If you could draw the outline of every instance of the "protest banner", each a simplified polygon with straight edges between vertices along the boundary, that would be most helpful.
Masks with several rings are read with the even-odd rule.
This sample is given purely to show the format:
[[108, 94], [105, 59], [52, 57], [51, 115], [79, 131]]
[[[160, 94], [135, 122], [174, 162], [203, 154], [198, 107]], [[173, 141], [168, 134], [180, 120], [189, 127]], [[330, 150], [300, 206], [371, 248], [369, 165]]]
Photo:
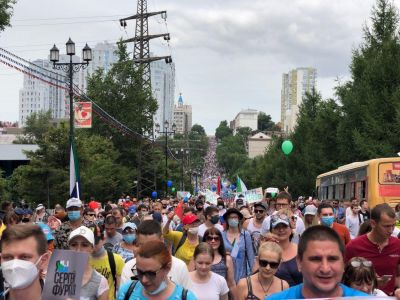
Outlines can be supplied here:
[[220, 196], [214, 192], [213, 192], [210, 190], [206, 190], [205, 194], [206, 200], [207, 201], [214, 205], [217, 205], [217, 198]]
[[79, 252], [68, 250], [55, 249], [52, 255], [47, 270], [46, 279], [41, 300], [74, 299], [80, 299], [80, 293], [82, 284], [83, 274], [87, 264], [88, 258], [88, 253]]
[[190, 197], [190, 192], [188, 191], [177, 191], [177, 198], [182, 199], [183, 199], [187, 196], [189, 195]]
[[263, 191], [261, 187], [258, 188], [249, 190], [246, 190], [248, 191], [242, 193], [244, 196], [245, 201], [249, 204], [252, 203], [259, 202], [263, 200]]
[[92, 103], [90, 102], [75, 102], [74, 105], [74, 127], [77, 128], [91, 128], [92, 126]]

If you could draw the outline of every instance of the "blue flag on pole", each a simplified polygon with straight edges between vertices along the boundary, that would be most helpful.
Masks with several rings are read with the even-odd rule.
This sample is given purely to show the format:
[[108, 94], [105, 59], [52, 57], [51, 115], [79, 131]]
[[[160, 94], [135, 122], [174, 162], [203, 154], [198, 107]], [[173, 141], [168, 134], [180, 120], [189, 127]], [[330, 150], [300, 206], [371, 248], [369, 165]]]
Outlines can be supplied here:
[[75, 145], [74, 144], [72, 140], [71, 144], [70, 153], [70, 198], [75, 198], [80, 199], [80, 183], [79, 168]]

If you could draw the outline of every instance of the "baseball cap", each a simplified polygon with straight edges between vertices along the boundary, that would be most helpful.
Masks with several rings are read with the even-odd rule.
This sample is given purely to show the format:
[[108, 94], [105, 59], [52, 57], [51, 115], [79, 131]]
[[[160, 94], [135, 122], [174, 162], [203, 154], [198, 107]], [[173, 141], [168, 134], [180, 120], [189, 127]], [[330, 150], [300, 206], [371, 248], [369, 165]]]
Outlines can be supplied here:
[[243, 215], [238, 209], [234, 208], [229, 208], [225, 213], [223, 216], [223, 218], [226, 222], [230, 214], [237, 214], [239, 218], [239, 220], [242, 220], [243, 219]]
[[82, 207], [82, 203], [80, 199], [76, 198], [70, 198], [67, 202], [66, 207], [67, 209], [71, 207]]
[[267, 204], [263, 202], [259, 202], [254, 204], [254, 208], [258, 207], [262, 207], [260, 208], [267, 210], [268, 208]]
[[37, 208], [36, 206], [36, 211], [39, 210], [43, 209], [44, 208], [45, 208], [43, 204], [38, 204]]
[[308, 205], [305, 207], [304, 216], [307, 215], [316, 215], [317, 213], [317, 207], [316, 207], [313, 205]]
[[128, 210], [129, 214], [135, 214], [137, 209], [136, 205], [133, 205], [129, 207]]
[[15, 214], [20, 215], [24, 215], [25, 210], [22, 208], [17, 208], [14, 210]]
[[198, 219], [197, 215], [193, 214], [188, 214], [190, 215], [186, 215], [182, 220], [183, 225], [188, 225], [193, 223], [200, 220]]
[[290, 226], [290, 221], [288, 216], [284, 214], [275, 214], [271, 216], [271, 227], [272, 229], [276, 227], [277, 225], [282, 224], [287, 225], [285, 226]]
[[137, 226], [132, 222], [128, 222], [124, 224], [122, 228], [122, 232], [123, 231], [127, 228], [130, 228], [136, 230], [137, 228]]
[[23, 210], [25, 212], [22, 214], [28, 215], [32, 215], [33, 213], [32, 209], [28, 208], [27, 208]]
[[95, 245], [94, 234], [92, 230], [84, 226], [81, 226], [71, 232], [69, 236], [68, 241], [70, 241], [74, 238], [78, 236], [82, 236], [84, 238], [93, 245], [93, 248]]

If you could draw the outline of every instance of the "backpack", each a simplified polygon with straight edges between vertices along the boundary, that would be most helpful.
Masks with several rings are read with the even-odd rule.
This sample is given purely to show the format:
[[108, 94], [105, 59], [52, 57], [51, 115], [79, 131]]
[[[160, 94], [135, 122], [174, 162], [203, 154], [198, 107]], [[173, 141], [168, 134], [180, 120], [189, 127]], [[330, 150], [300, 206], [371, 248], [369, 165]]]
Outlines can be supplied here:
[[106, 251], [108, 256], [108, 259], [114, 283], [114, 297], [116, 294], [117, 288], [116, 271], [116, 266], [114, 256], [112, 252], [108, 251]]
[[[137, 280], [133, 280], [129, 286], [129, 287], [126, 294], [125, 295], [124, 300], [129, 300], [129, 299], [135, 288], [138, 282]], [[181, 298], [182, 300], [186, 300], [187, 299], [187, 295], [188, 291], [187, 289], [183, 288]]]

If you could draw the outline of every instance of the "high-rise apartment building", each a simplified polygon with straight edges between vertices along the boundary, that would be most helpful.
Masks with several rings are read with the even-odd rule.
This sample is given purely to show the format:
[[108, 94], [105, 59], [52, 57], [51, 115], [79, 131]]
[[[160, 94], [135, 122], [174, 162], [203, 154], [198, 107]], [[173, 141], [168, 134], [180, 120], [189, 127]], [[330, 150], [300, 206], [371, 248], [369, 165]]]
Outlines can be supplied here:
[[186, 134], [187, 133], [191, 130], [192, 126], [192, 106], [183, 103], [183, 99], [182, 94], [180, 94], [177, 105], [175, 105], [173, 113], [174, 118], [173, 119], [177, 129], [176, 128], [176, 133], [182, 134]]
[[316, 85], [316, 79], [317, 73], [315, 68], [307, 67], [309, 68], [299, 68], [292, 70], [282, 75], [281, 105], [281, 123], [283, 126], [283, 130], [287, 133], [293, 131], [297, 123], [297, 117], [299, 110], [301, 104], [306, 93], [311, 91]]
[[[20, 90], [19, 97], [19, 127], [24, 127], [26, 124], [27, 117], [36, 112], [50, 110], [52, 119], [69, 118], [69, 100], [68, 92], [65, 90], [36, 79], [26, 74], [24, 76], [23, 88]], [[32, 62], [31, 66], [35, 69], [35, 65], [50, 70], [47, 72], [42, 69], [41, 72], [63, 81], [66, 80], [64, 71], [58, 70], [54, 70], [52, 67], [52, 63], [48, 60], [39, 59]], [[70, 57], [66, 55], [60, 55], [60, 62], [66, 62], [70, 60]], [[74, 79], [75, 85], [80, 81], [79, 74], [75, 74]], [[78, 62], [81, 60], [76, 56], [72, 56], [73, 62]], [[51, 71], [61, 75], [57, 78], [55, 74], [50, 74]], [[54, 81], [54, 85], [59, 82]]]
[[173, 112], [174, 108], [175, 86], [175, 67], [174, 63], [167, 64], [164, 60], [158, 60], [160, 61], [155, 61], [150, 64], [151, 74], [151, 81], [152, 91], [153, 97], [157, 100], [158, 106], [157, 112], [154, 116], [154, 124], [160, 124], [162, 128], [164, 123], [167, 120], [171, 126], [174, 118]]

